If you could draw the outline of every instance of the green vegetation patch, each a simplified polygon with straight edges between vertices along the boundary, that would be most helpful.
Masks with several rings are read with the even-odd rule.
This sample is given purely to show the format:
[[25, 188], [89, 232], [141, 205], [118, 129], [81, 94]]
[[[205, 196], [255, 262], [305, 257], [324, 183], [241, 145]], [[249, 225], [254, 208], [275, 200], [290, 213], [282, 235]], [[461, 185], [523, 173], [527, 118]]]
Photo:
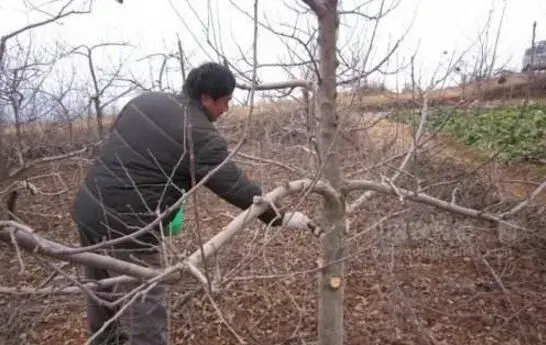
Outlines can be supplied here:
[[[491, 153], [501, 152], [497, 156], [500, 161], [507, 163], [528, 162], [537, 163], [546, 161], [546, 105], [534, 104], [528, 105], [492, 108], [472, 109], [437, 109], [429, 112], [428, 117], [427, 130], [435, 132], [442, 132], [450, 134], [468, 146], [484, 150]], [[415, 126], [419, 124], [420, 114], [397, 113], [390, 119]]]

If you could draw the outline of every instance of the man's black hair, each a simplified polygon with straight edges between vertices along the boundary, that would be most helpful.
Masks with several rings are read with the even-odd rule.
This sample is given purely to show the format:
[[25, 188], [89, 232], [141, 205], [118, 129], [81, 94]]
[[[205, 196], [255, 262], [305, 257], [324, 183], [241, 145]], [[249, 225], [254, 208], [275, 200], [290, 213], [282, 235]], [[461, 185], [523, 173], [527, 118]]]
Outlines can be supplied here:
[[231, 71], [226, 67], [220, 64], [212, 62], [207, 62], [191, 70], [186, 79], [184, 86], [184, 90], [186, 91], [190, 98], [199, 101], [203, 93], [207, 94], [215, 100], [224, 96], [231, 95], [235, 87], [235, 78]]

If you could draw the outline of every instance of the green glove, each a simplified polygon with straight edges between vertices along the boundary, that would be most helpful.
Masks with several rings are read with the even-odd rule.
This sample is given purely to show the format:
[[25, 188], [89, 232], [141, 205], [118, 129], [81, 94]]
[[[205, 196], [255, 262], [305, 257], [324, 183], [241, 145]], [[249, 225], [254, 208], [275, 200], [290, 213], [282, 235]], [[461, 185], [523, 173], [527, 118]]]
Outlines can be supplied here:
[[185, 216], [185, 206], [186, 205], [182, 204], [172, 221], [171, 221], [166, 229], [165, 228], [166, 232], [165, 235], [168, 236], [175, 236], [179, 235], [182, 231], [184, 226]]

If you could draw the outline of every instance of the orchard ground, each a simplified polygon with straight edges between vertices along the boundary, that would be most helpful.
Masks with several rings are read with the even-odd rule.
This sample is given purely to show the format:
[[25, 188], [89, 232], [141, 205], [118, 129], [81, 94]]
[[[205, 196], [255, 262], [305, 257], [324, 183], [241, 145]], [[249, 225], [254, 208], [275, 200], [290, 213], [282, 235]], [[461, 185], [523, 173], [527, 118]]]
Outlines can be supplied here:
[[[537, 344], [546, 342], [546, 244], [543, 233], [523, 233], [498, 227], [493, 223], [457, 215], [390, 195], [377, 195], [351, 216], [346, 248], [345, 315], [346, 344]], [[176, 306], [182, 295], [198, 287], [191, 277], [171, 287], [170, 335], [174, 344], [240, 344], [241, 339], [250, 344], [310, 344], [317, 339], [317, 283], [316, 260], [319, 255], [319, 242], [311, 234], [278, 232], [254, 222], [220, 251], [210, 270], [226, 276], [238, 265], [238, 271], [223, 293], [213, 299], [201, 293], [182, 306]], [[509, 166], [494, 161], [486, 163], [489, 153], [466, 147], [445, 134], [429, 133], [430, 142], [417, 155], [399, 181], [399, 185], [412, 189], [417, 178], [430, 195], [450, 201], [455, 187], [457, 204], [492, 212], [509, 209], [536, 187], [546, 173], [539, 161]], [[249, 125], [247, 139], [236, 159], [242, 168], [268, 192], [284, 182], [305, 177], [300, 171], [312, 172], [312, 154], [308, 152], [307, 121], [300, 109], [278, 103], [257, 107]], [[341, 102], [340, 113], [343, 120], [339, 150], [345, 176], [378, 180], [381, 175], [393, 175], [403, 156], [378, 167], [373, 167], [409, 147], [413, 128], [368, 113], [421, 106], [406, 94], [404, 101], [372, 102], [363, 97]], [[84, 344], [86, 337], [83, 295], [26, 297], [0, 294], [0, 344]], [[17, 215], [40, 235], [67, 245], [77, 243], [76, 231], [68, 213], [71, 202], [89, 164], [85, 157], [57, 162], [34, 169], [30, 173], [42, 193], [35, 195], [24, 192], [18, 201]], [[198, 249], [197, 232], [206, 240], [223, 228], [239, 211], [203, 188], [190, 202], [185, 234], [168, 241], [174, 259]], [[40, 286], [52, 272], [42, 259], [23, 252], [24, 271], [13, 249], [0, 242], [0, 282], [7, 287]], [[544, 231], [546, 224], [543, 193], [514, 219], [520, 225]], [[240, 139], [248, 120], [245, 113], [237, 110], [218, 124], [233, 146]], [[320, 197], [311, 196], [296, 208], [318, 218], [321, 211]], [[472, 103], [460, 96], [445, 97], [445, 105]], [[486, 102], [504, 102], [508, 88]], [[292, 208], [299, 199], [289, 198], [280, 204]], [[521, 97], [508, 97], [511, 103], [523, 102]], [[62, 268], [75, 274], [77, 270], [69, 265]], [[375, 100], [391, 97], [384, 92]], [[350, 202], [360, 195], [353, 193]]]

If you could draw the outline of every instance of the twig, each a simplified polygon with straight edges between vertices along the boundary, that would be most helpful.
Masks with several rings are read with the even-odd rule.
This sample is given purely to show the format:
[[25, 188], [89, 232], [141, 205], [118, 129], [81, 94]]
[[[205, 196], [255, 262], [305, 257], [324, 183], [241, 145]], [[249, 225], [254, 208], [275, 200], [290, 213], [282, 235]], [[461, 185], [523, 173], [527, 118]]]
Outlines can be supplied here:
[[216, 302], [214, 300], [211, 295], [207, 294], [207, 296], [211, 304], [215, 310], [220, 320], [234, 337], [241, 345], [246, 345], [247, 343], [233, 328], [225, 318], [221, 310], [218, 306]]
[[89, 146], [87, 146], [79, 150], [69, 152], [64, 154], [37, 159], [26, 163], [18, 168], [10, 172], [8, 175], [9, 178], [14, 178], [18, 176], [27, 170], [33, 167], [40, 165], [70, 158], [89, 151], [93, 147], [100, 145], [100, 141]]
[[93, 300], [100, 305], [113, 306], [114, 304], [107, 301], [101, 299], [95, 294], [87, 287], [76, 279], [65, 272], [60, 268], [55, 265], [50, 263], [40, 258], [38, 259], [43, 262], [57, 273], [63, 276], [84, 292], [88, 296]]
[[22, 274], [25, 270], [25, 267], [24, 262], [22, 258], [21, 252], [18, 244], [14, 234], [15, 231], [10, 231], [9, 236], [10, 234], [10, 239], [14, 247], [15, 247], [16, 253], [17, 258], [20, 265], [20, 271]]
[[[394, 183], [400, 175], [406, 168], [408, 164], [415, 154], [422, 136], [424, 132], [427, 119], [428, 115], [428, 98], [427, 93], [424, 94], [423, 105], [421, 111], [421, 118], [419, 126], [411, 145], [411, 146], [400, 166], [397, 171], [390, 180]], [[352, 214], [375, 194], [375, 191], [369, 190], [347, 207], [347, 213]]]
[[298, 171], [296, 171], [296, 169], [289, 166], [278, 161], [273, 160], [254, 156], [240, 152], [237, 154], [240, 156], [248, 159], [266, 163], [278, 166], [290, 172], [294, 173], [298, 172], [302, 174], [302, 169], [298, 169]]
[[506, 225], [520, 230], [529, 231], [529, 229], [504, 220], [499, 216], [489, 213], [455, 204], [439, 199], [433, 197], [427, 194], [415, 191], [408, 190], [398, 187], [395, 189], [391, 186], [384, 183], [379, 183], [366, 180], [351, 180], [346, 182], [344, 189], [347, 192], [360, 189], [388, 194], [400, 195], [408, 199], [433, 206], [443, 209], [447, 211], [475, 218], [487, 220]]
[[516, 213], [520, 211], [525, 207], [539, 195], [545, 188], [546, 190], [546, 181], [544, 181], [541, 185], [534, 190], [528, 198], [521, 202], [510, 210], [502, 214], [501, 215], [502, 218], [506, 218], [512, 216]]
[[96, 332], [86, 341], [84, 345], [88, 345], [92, 344], [94, 340], [108, 328], [110, 324], [111, 324], [122, 315], [122, 314], [131, 304], [135, 302], [138, 297], [140, 297], [140, 293], [136, 293], [129, 301], [129, 302], [124, 305], [108, 320], [102, 325], [100, 329]]

